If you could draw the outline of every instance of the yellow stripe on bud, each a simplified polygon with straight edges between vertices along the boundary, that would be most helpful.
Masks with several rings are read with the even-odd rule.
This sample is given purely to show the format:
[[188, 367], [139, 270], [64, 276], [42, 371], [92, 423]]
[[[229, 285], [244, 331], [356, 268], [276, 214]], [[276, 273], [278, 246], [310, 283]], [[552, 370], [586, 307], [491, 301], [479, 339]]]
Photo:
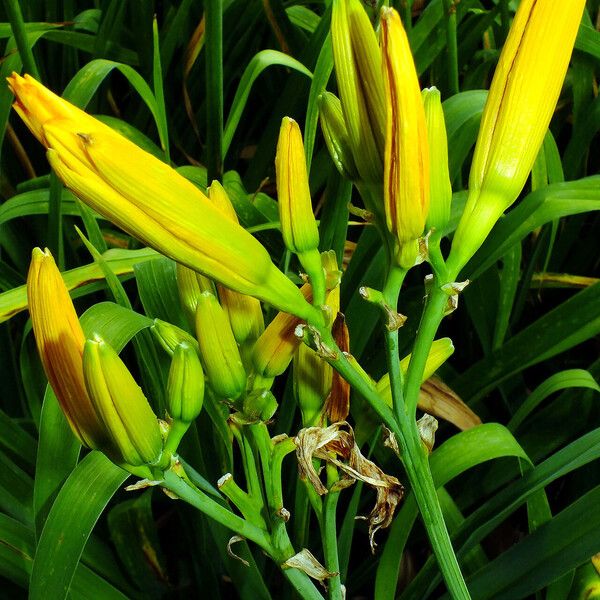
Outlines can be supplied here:
[[199, 344], [200, 353], [209, 384], [217, 397], [234, 400], [240, 397], [245, 390], [247, 377], [236, 341], [233, 335], [227, 316], [214, 295], [209, 292], [203, 292], [199, 298], [196, 319], [196, 333]]
[[38, 351], [47, 377], [71, 428], [81, 443], [93, 449], [98, 449], [106, 446], [106, 437], [104, 429], [86, 389], [83, 374], [83, 353], [85, 338], [69, 294], [59, 271], [50, 252], [35, 248], [32, 254], [32, 259], [27, 281], [27, 293], [30, 314]]
[[157, 464], [162, 455], [162, 439], [157, 419], [141, 389], [136, 383], [128, 369], [111, 346], [97, 336], [86, 341], [83, 356], [83, 370], [87, 391], [100, 417], [116, 451], [112, 459], [121, 464], [136, 466]]
[[[218, 283], [217, 287], [219, 300], [221, 305], [227, 314], [236, 341], [240, 344], [250, 343], [257, 339], [264, 330], [264, 319], [260, 302], [255, 298], [232, 290]], [[237, 214], [224, 188], [218, 181], [214, 181], [209, 188], [209, 198], [222, 213], [234, 222], [238, 223]]]
[[353, 152], [360, 179], [367, 183], [380, 183], [383, 171], [383, 160], [385, 133], [385, 108], [383, 84], [381, 73], [381, 58], [376, 37], [368, 17], [359, 0], [334, 0], [333, 5], [331, 30], [334, 62], [339, 92], [350, 144]]
[[334, 164], [340, 173], [348, 179], [353, 181], [357, 179], [358, 173], [356, 165], [352, 151], [340, 101], [335, 95], [329, 92], [325, 92], [318, 97], [319, 116], [322, 132], [330, 155]]
[[423, 89], [422, 94], [427, 130], [430, 161], [430, 204], [427, 219], [427, 227], [441, 232], [449, 222], [452, 196], [452, 190], [449, 173], [447, 137], [446, 128], [440, 93], [436, 87]]
[[396, 236], [401, 247], [422, 236], [429, 207], [429, 154], [425, 116], [419, 83], [408, 40], [399, 15], [394, 9], [384, 7], [381, 12], [381, 34], [383, 69], [386, 95], [387, 117], [384, 169], [384, 201], [387, 225], [390, 232]]
[[571, 0], [567, 2], [552, 0], [521, 0], [494, 75], [483, 114], [469, 178], [469, 195], [465, 209], [454, 238], [448, 265], [456, 274], [477, 251], [500, 216], [516, 199], [524, 187], [549, 125], [562, 87], [586, 0]]
[[250, 234], [239, 225], [224, 217], [195, 186], [170, 167], [146, 152], [105, 125], [54, 94], [30, 77], [21, 77], [15, 73], [9, 79], [9, 84], [16, 97], [15, 107], [32, 131], [48, 148], [48, 160], [62, 181], [91, 207], [129, 233], [173, 259], [238, 291], [261, 299], [279, 309], [293, 313], [305, 319], [314, 314], [314, 309], [304, 301], [296, 286], [273, 264], [265, 248]]

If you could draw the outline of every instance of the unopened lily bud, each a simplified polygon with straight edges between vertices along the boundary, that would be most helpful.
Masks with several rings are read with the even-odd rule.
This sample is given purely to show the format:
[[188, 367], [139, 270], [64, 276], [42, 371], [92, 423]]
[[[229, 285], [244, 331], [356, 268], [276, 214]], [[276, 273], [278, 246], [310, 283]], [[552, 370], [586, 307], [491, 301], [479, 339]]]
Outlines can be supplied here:
[[[236, 341], [240, 344], [255, 341], [264, 330], [264, 319], [260, 301], [250, 296], [232, 290], [221, 284], [217, 284], [218, 296], [221, 305], [226, 312]], [[222, 213], [234, 222], [238, 223], [237, 214], [223, 186], [217, 181], [213, 181], [209, 189], [209, 198]]]
[[450, 218], [450, 211], [452, 195], [452, 191], [449, 173], [447, 137], [444, 115], [441, 100], [441, 94], [437, 88], [431, 87], [423, 90], [422, 94], [427, 128], [430, 162], [430, 204], [427, 219], [427, 227], [441, 232], [446, 226]]
[[348, 179], [353, 181], [357, 179], [358, 173], [351, 147], [340, 101], [335, 95], [329, 92], [325, 92], [318, 97], [319, 116], [322, 132], [330, 155], [335, 166], [342, 175]]
[[197, 340], [187, 332], [174, 325], [156, 318], [150, 329], [159, 343], [170, 356], [173, 356], [176, 349], [180, 344], [186, 344], [192, 347], [198, 354], [199, 348]]
[[359, 0], [333, 0], [331, 31], [334, 61], [337, 82], [349, 140], [355, 160], [360, 179], [366, 183], [381, 183], [383, 170], [383, 157], [385, 141], [385, 112], [384, 89], [381, 71], [381, 57], [376, 36], [369, 19]]
[[[438, 368], [453, 354], [454, 350], [453, 341], [449, 338], [441, 338], [433, 342], [427, 359], [421, 382], [423, 382], [433, 375]], [[377, 390], [390, 406], [392, 403], [391, 389], [390, 387], [389, 374], [386, 373], [377, 383]], [[411, 355], [408, 355], [400, 361], [401, 372], [405, 375], [409, 366]]]
[[28, 127], [47, 148], [47, 158], [60, 179], [84, 202], [130, 234], [169, 257], [239, 292], [254, 296], [277, 308], [307, 319], [315, 314], [315, 309], [304, 301], [296, 286], [273, 264], [267, 250], [245, 229], [223, 216], [198, 188], [165, 163], [144, 151], [109, 127], [56, 95], [29, 76], [21, 77], [15, 73], [9, 78], [9, 85], [16, 98], [14, 107]]
[[270, 390], [254, 390], [244, 398], [243, 405], [243, 409], [244, 417], [251, 421], [267, 421], [271, 419], [277, 410], [278, 404], [276, 399]]
[[300, 344], [294, 357], [293, 370], [293, 384], [295, 396], [301, 413], [303, 427], [322, 426], [322, 416], [324, 404], [331, 390], [333, 368], [312, 349], [307, 344]]
[[245, 391], [247, 378], [238, 347], [232, 332], [227, 316], [214, 295], [209, 292], [203, 292], [199, 298], [196, 316], [196, 331], [200, 349], [200, 353], [210, 387], [218, 397], [235, 400]]
[[[419, 83], [407, 36], [398, 13], [394, 9], [383, 7], [381, 13], [381, 33], [383, 68], [386, 95], [387, 119], [384, 170], [384, 204], [388, 229], [398, 240], [400, 248], [410, 244], [413, 248], [415, 240], [422, 236], [429, 207], [429, 154], [425, 116]], [[415, 262], [407, 257], [401, 259], [401, 266], [410, 267]]]
[[284, 117], [281, 125], [275, 162], [277, 183], [279, 213], [282, 233], [285, 245], [289, 250], [297, 255], [304, 269], [310, 278], [315, 300], [320, 304], [324, 303], [325, 280], [318, 247], [319, 243], [319, 234], [313, 211], [301, 132], [297, 123], [292, 119]]
[[[252, 359], [256, 372], [264, 378], [272, 378], [283, 373], [290, 363], [296, 350], [301, 343], [294, 333], [297, 326], [302, 321], [291, 314], [279, 312], [274, 318], [256, 342], [252, 351]], [[310, 301], [313, 297], [310, 284], [304, 284], [300, 290], [305, 298]]]
[[469, 178], [469, 195], [461, 220], [454, 236], [448, 267], [455, 276], [479, 248], [501, 215], [517, 198], [525, 184], [544, 138], [556, 106], [566, 73], [586, 0], [571, 0], [567, 2], [552, 0], [521, 0], [496, 69], [483, 113]]
[[81, 443], [93, 449], [102, 448], [106, 443], [106, 436], [104, 428], [85, 387], [82, 358], [85, 341], [85, 337], [66, 286], [50, 252], [34, 248], [27, 281], [27, 292], [29, 309], [34, 333], [38, 350], [46, 375], [72, 431]]
[[215, 287], [213, 282], [208, 278], [196, 272], [181, 264], [177, 263], [176, 268], [176, 272], [177, 286], [181, 305], [191, 325], [195, 323], [195, 317], [199, 295], [206, 290], [215, 294]]
[[83, 370], [87, 391], [100, 417], [117, 455], [110, 457], [117, 462], [132, 466], [151, 465], [158, 463], [162, 453], [162, 439], [157, 418], [142, 391], [125, 365], [111, 346], [98, 337], [86, 340], [83, 355]]
[[177, 345], [173, 354], [167, 385], [167, 411], [172, 419], [190, 423], [200, 414], [202, 408], [204, 396], [204, 373], [196, 350], [185, 342]]

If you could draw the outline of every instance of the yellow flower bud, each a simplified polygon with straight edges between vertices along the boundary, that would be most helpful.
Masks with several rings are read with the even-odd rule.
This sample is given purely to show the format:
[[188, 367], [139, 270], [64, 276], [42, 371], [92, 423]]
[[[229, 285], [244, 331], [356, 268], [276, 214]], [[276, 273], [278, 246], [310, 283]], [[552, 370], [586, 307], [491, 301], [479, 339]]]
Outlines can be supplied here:
[[427, 130], [430, 161], [430, 204], [427, 219], [427, 227], [440, 231], [446, 227], [450, 218], [450, 213], [452, 194], [448, 163], [448, 152], [446, 128], [440, 92], [434, 87], [424, 89], [422, 93]]
[[58, 176], [87, 204], [129, 233], [173, 259], [238, 291], [261, 299], [277, 308], [308, 318], [315, 310], [303, 300], [297, 288], [272, 262], [265, 248], [242, 227], [223, 216], [195, 186], [170, 167], [146, 152], [105, 125], [54, 94], [29, 76], [21, 77], [15, 73], [9, 79], [9, 85], [16, 97], [15, 108], [36, 137], [48, 148], [47, 157]]
[[176, 268], [176, 272], [177, 286], [181, 305], [191, 325], [194, 325], [199, 295], [206, 290], [215, 294], [215, 287], [212, 280], [181, 264], [177, 263]]
[[201, 412], [204, 396], [204, 373], [196, 349], [184, 342], [177, 345], [174, 351], [167, 384], [167, 410], [170, 418], [190, 424]]
[[326, 144], [330, 155], [336, 167], [341, 174], [348, 179], [353, 180], [357, 179], [358, 173], [351, 147], [340, 101], [335, 95], [329, 92], [325, 92], [318, 97], [319, 114], [321, 127]]
[[278, 201], [281, 229], [286, 247], [292, 252], [298, 255], [301, 264], [310, 277], [315, 299], [319, 304], [324, 301], [325, 285], [324, 274], [318, 249], [319, 235], [313, 212], [302, 137], [298, 124], [292, 119], [284, 117], [281, 125], [275, 162], [278, 194]]
[[494, 75], [483, 114], [469, 178], [469, 194], [466, 206], [453, 240], [452, 250], [448, 262], [449, 267], [455, 275], [477, 251], [502, 213], [514, 202], [523, 189], [547, 130], [562, 87], [586, 0], [571, 0], [567, 2], [552, 0], [521, 0]]
[[387, 225], [390, 232], [396, 236], [401, 247], [419, 238], [423, 233], [429, 206], [429, 153], [424, 109], [416, 70], [407, 37], [398, 13], [393, 9], [384, 7], [381, 12], [381, 36], [387, 111], [387, 119], [384, 170], [384, 201]]
[[59, 271], [50, 252], [34, 248], [27, 281], [27, 290], [29, 309], [34, 333], [38, 350], [46, 375], [72, 430], [81, 443], [93, 449], [99, 449], [107, 444], [105, 431], [86, 389], [83, 374], [83, 353], [85, 338], [69, 294]]
[[136, 383], [128, 369], [111, 346], [98, 336], [85, 342], [83, 357], [83, 369], [86, 388], [116, 452], [111, 458], [120, 464], [136, 466], [157, 464], [162, 454], [162, 439], [157, 419], [141, 389]]
[[385, 112], [384, 89], [381, 71], [381, 56], [371, 23], [359, 0], [333, 0], [331, 32], [335, 69], [343, 112], [350, 142], [360, 179], [367, 183], [380, 183], [383, 171], [383, 160], [385, 133]]
[[322, 414], [324, 403], [331, 391], [333, 368], [306, 344], [300, 344], [294, 357], [293, 370], [293, 385], [297, 403], [301, 412], [303, 427], [322, 426]]
[[[254, 298], [230, 289], [223, 285], [217, 284], [219, 302], [227, 314], [236, 341], [240, 344], [256, 340], [264, 330], [264, 319], [260, 302]], [[209, 189], [209, 198], [222, 213], [234, 222], [238, 223], [237, 214], [224, 188], [218, 181], [214, 181]]]
[[201, 358], [208, 378], [209, 385], [218, 397], [235, 400], [245, 391], [247, 378], [238, 347], [232, 332], [227, 316], [214, 295], [209, 292], [203, 292], [199, 298], [196, 319], [196, 332], [199, 344]]
[[[290, 363], [296, 350], [301, 342], [294, 334], [297, 325], [301, 323], [300, 319], [287, 313], [279, 312], [256, 342], [252, 351], [252, 359], [256, 372], [261, 376], [268, 379], [283, 373]], [[300, 290], [309, 302], [312, 298], [312, 290], [310, 284], [304, 284]]]

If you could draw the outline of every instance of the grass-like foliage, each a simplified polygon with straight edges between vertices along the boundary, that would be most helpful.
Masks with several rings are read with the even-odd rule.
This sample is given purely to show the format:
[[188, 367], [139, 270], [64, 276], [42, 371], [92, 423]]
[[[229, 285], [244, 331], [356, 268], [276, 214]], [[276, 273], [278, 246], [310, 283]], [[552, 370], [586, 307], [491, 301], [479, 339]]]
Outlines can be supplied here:
[[599, 210], [600, 206], [600, 0], [2, 0], [0, 11], [0, 114], [0, 597], [38, 600], [207, 597], [212, 599], [361, 598], [416, 600], [438, 598], [583, 600], [600, 597], [600, 424], [598, 336], [600, 332]]

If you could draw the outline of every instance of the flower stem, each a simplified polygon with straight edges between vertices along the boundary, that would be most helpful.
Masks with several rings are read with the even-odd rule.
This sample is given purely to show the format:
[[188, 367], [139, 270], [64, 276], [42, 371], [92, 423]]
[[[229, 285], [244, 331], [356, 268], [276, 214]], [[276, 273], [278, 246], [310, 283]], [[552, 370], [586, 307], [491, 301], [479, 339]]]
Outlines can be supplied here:
[[446, 20], [446, 30], [448, 57], [448, 73], [450, 90], [452, 95], [458, 94], [459, 90], [458, 58], [457, 35], [457, 23], [456, 6], [458, 2], [455, 0], [443, 0], [444, 9]]
[[336, 519], [339, 491], [332, 491], [331, 487], [337, 479], [337, 469], [332, 465], [327, 465], [327, 471], [328, 485], [329, 491], [324, 500], [324, 507], [322, 525], [322, 533], [325, 567], [331, 573], [335, 575], [327, 580], [328, 600], [341, 600], [343, 596], [341, 584], [337, 538], [337, 524]]

